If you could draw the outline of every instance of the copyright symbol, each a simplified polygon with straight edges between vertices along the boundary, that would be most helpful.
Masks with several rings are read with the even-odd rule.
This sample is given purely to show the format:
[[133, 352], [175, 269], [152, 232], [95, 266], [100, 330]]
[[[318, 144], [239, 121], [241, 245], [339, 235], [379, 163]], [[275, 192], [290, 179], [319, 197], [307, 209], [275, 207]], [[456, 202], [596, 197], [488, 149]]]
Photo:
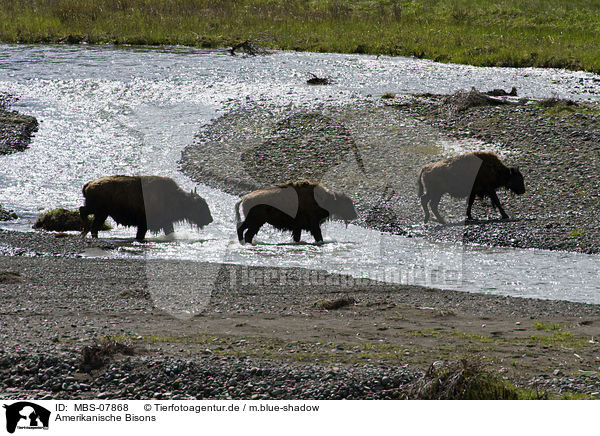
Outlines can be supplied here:
[[151, 404], [145, 404], [144, 406], [144, 410], [147, 411], [151, 411], [152, 407]]

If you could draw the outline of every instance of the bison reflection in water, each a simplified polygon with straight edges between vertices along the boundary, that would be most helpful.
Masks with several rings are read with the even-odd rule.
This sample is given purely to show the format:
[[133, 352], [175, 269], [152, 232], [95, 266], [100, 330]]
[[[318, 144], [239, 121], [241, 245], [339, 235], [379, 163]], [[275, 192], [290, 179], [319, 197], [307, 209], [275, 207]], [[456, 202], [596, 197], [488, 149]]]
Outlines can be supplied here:
[[155, 233], [162, 230], [166, 234], [172, 233], [174, 222], [188, 222], [201, 228], [213, 221], [207, 202], [195, 192], [187, 193], [180, 189], [172, 179], [166, 177], [152, 176], [124, 176], [119, 175], [100, 178], [84, 184], [83, 193], [85, 200], [85, 205], [80, 208], [80, 215], [83, 222], [83, 237], [91, 229], [86, 216], [93, 214], [94, 219], [91, 225], [92, 237], [97, 238], [98, 232], [108, 215], [118, 224], [137, 227], [136, 240], [143, 241], [148, 230]]
[[428, 208], [429, 203], [433, 213], [440, 223], [445, 223], [438, 210], [438, 204], [443, 194], [447, 193], [456, 198], [463, 198], [468, 197], [468, 203], [466, 214], [468, 220], [472, 220], [471, 210], [475, 197], [489, 197], [494, 207], [498, 209], [503, 219], [509, 219], [501, 205], [496, 193], [497, 189], [503, 187], [519, 195], [525, 193], [524, 179], [518, 168], [505, 166], [495, 154], [490, 152], [473, 152], [426, 165], [421, 170], [418, 180], [418, 193], [425, 216], [424, 221], [428, 223], [430, 216]]
[[[317, 243], [323, 242], [320, 226], [326, 219], [339, 219], [347, 221], [357, 218], [357, 214], [351, 199], [345, 194], [331, 192], [319, 184], [306, 181], [292, 182], [255, 191], [244, 196], [235, 206], [236, 219], [238, 238], [240, 242], [244, 241], [250, 243], [263, 224], [268, 223], [280, 230], [291, 231], [295, 242], [299, 242], [302, 230], [310, 231]], [[241, 205], [245, 218], [240, 225], [240, 205]]]

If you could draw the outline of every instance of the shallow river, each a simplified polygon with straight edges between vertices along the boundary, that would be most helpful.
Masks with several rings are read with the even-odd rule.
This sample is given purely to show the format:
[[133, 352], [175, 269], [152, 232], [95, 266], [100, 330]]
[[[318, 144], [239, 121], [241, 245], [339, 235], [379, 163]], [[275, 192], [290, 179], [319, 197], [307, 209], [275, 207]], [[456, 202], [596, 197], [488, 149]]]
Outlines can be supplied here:
[[[82, 204], [81, 186], [88, 180], [111, 174], [158, 174], [173, 177], [183, 188], [190, 189], [195, 185], [177, 170], [181, 150], [193, 141], [195, 134], [230, 105], [250, 100], [282, 105], [319, 103], [342, 104], [364, 96], [392, 92], [399, 95], [420, 92], [446, 93], [473, 87], [484, 89], [517, 87], [522, 97], [560, 96], [580, 100], [600, 100], [600, 78], [592, 74], [559, 70], [488, 68], [440, 64], [423, 60], [369, 56], [283, 52], [261, 57], [230, 56], [224, 52], [179, 48], [126, 48], [74, 46], [9, 46], [0, 46], [0, 92], [8, 92], [21, 98], [14, 108], [38, 118], [41, 127], [26, 152], [0, 157], [0, 204], [15, 210], [21, 218], [16, 222], [2, 224], [1, 228], [28, 231], [41, 210], [57, 207], [76, 208]], [[348, 229], [336, 222], [325, 225], [326, 244], [319, 246], [310, 243], [290, 244], [291, 236], [263, 227], [254, 246], [240, 246], [235, 236], [233, 218], [234, 197], [200, 184], [197, 191], [209, 202], [215, 222], [200, 232], [179, 225], [175, 241], [155, 236], [148, 245], [133, 242], [134, 229], [118, 228], [102, 236], [120, 242], [121, 248], [110, 256], [124, 257], [186, 259], [253, 265], [311, 268], [400, 283], [424, 284], [444, 289], [600, 303], [600, 257], [573, 253], [481, 247], [430, 243], [420, 239], [389, 235], [351, 225]], [[310, 73], [334, 78], [335, 85], [314, 88], [304, 84]]]

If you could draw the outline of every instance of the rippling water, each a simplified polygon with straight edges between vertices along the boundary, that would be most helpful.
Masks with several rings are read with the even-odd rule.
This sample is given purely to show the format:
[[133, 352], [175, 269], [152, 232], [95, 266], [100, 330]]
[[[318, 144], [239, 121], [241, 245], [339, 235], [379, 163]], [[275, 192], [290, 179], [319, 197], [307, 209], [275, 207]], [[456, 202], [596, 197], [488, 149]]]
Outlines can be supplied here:
[[[231, 56], [223, 52], [174, 47], [157, 49], [73, 46], [9, 46], [0, 49], [0, 92], [9, 92], [21, 98], [14, 108], [37, 117], [41, 127], [26, 152], [0, 157], [0, 203], [17, 211], [22, 218], [15, 223], [3, 223], [2, 227], [27, 231], [40, 211], [56, 207], [76, 208], [82, 204], [81, 186], [88, 180], [111, 174], [159, 174], [173, 177], [183, 187], [190, 190], [194, 184], [176, 169], [182, 148], [191, 143], [202, 126], [220, 114], [230, 102], [263, 101], [276, 104], [347, 103], [356, 98], [390, 92], [401, 94], [424, 92], [447, 93], [474, 86], [480, 89], [517, 87], [521, 96], [538, 97], [560, 96], [580, 100], [600, 99], [600, 79], [593, 74], [558, 70], [490, 68], [440, 64], [421, 60], [370, 56], [282, 52], [262, 57]], [[134, 229], [118, 228], [103, 235], [119, 241], [122, 246], [115, 256], [220, 261], [242, 264], [313, 268], [400, 283], [424, 284], [447, 289], [600, 303], [599, 257], [583, 254], [439, 244], [380, 233], [363, 228], [332, 223], [325, 225], [326, 243], [320, 247], [310, 243], [290, 244], [291, 236], [263, 227], [254, 246], [240, 246], [235, 239], [233, 217], [234, 197], [201, 185], [198, 191], [210, 204], [215, 222], [199, 233], [184, 226], [177, 227], [175, 242], [158, 237], [143, 245], [133, 242]], [[335, 79], [334, 86], [312, 87], [304, 84], [310, 73]], [[454, 144], [441, 144], [451, 150]]]

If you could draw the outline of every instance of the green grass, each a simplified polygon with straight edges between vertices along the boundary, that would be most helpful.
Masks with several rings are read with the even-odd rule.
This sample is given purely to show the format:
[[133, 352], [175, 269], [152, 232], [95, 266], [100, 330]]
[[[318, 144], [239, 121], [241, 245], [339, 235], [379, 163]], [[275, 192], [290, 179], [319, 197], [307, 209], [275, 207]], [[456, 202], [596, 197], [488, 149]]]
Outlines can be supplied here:
[[532, 334], [527, 337], [517, 338], [513, 338], [491, 337], [486, 335], [454, 331], [430, 330], [409, 330], [407, 333], [414, 336], [429, 337], [437, 337], [439, 338], [452, 336], [472, 342], [477, 347], [487, 344], [534, 344], [558, 347], [568, 347], [576, 349], [582, 349], [589, 346], [589, 338], [561, 330], [569, 326], [561, 324], [549, 324], [541, 322], [534, 322], [534, 328], [539, 331], [552, 332], [552, 335], [540, 335]]
[[308, 51], [405, 55], [442, 61], [477, 65], [562, 67], [600, 72], [600, 2], [592, 0], [500, 0], [493, 2], [473, 0], [241, 0], [0, 0], [0, 41], [34, 43], [77, 42], [150, 45], [177, 44], [201, 47], [223, 47], [248, 39], [256, 40], [270, 48]]
[[483, 361], [471, 358], [466, 358], [458, 361], [442, 362], [435, 362], [422, 377], [413, 383], [406, 395], [406, 399], [443, 400], [512, 400], [543, 399], [550, 398], [549, 394], [528, 389], [519, 388], [510, 382], [487, 370]]
[[560, 323], [556, 323], [550, 324], [539, 321], [535, 321], [537, 322], [534, 322], [534, 328], [539, 331], [556, 331], [560, 330], [564, 328], [569, 328], [569, 326]]
[[[81, 218], [78, 210], [70, 210], [62, 208], [57, 208], [43, 213], [39, 216], [34, 225], [33, 228], [38, 229], [43, 229], [49, 231], [56, 231], [60, 232], [69, 231], [81, 231]], [[107, 231], [113, 228], [105, 222], [99, 230]], [[89, 216], [88, 220], [90, 227], [93, 220], [93, 216]]]

